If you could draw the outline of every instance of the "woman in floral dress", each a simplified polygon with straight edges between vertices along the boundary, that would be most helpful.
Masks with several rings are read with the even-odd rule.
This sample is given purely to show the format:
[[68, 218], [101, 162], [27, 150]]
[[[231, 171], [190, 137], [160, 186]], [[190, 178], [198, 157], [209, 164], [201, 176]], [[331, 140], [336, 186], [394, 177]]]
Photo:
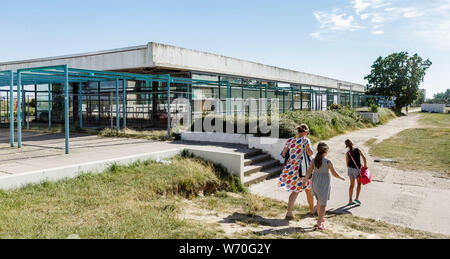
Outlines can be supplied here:
[[[297, 127], [298, 135], [289, 139], [286, 143], [281, 156], [286, 157], [287, 153], [289, 156], [285, 164], [277, 186], [291, 192], [292, 192], [289, 198], [288, 207], [288, 211], [286, 215], [286, 220], [292, 220], [293, 218], [292, 210], [299, 193], [303, 191], [301, 187], [305, 179], [306, 173], [310, 165], [311, 157], [313, 154], [311, 147], [311, 143], [307, 136], [309, 133], [309, 129], [305, 123]], [[314, 200], [310, 190], [311, 190], [311, 184], [310, 179], [307, 179], [307, 183], [305, 191], [310, 209], [310, 213], [314, 215]]]

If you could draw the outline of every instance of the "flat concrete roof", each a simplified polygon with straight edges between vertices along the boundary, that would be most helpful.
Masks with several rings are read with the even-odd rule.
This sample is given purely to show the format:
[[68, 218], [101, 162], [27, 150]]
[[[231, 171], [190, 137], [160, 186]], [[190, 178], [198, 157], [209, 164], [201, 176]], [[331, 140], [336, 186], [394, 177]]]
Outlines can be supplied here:
[[274, 81], [292, 84], [307, 85], [348, 90], [351, 88], [355, 91], [364, 92], [365, 88], [363, 85], [346, 81], [331, 78], [258, 63], [224, 56], [211, 53], [194, 50], [158, 43], [151, 42], [145, 45], [109, 50], [70, 55], [8, 62], [0, 63], [0, 70], [12, 70], [35, 67], [60, 65], [67, 64], [69, 67], [76, 68], [96, 70], [109, 70], [120, 71], [137, 69], [154, 68], [168, 69], [225, 75]]

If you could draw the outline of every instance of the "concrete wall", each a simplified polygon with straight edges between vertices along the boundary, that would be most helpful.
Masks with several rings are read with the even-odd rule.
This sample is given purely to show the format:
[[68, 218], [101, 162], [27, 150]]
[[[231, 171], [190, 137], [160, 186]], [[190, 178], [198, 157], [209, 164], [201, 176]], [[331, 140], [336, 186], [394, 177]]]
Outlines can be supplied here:
[[446, 105], [444, 104], [422, 104], [421, 107], [422, 112], [426, 112], [441, 113], [445, 113], [446, 107]]
[[139, 46], [119, 49], [56, 57], [0, 63], [0, 70], [15, 70], [21, 68], [37, 67], [59, 65], [67, 64], [69, 67], [76, 68], [96, 70], [121, 70], [130, 69], [151, 68], [155, 67], [185, 70], [230, 75], [296, 84], [302, 84], [332, 88], [350, 89], [351, 88], [355, 91], [364, 92], [364, 86], [362, 85], [330, 78], [262, 64], [200, 51], [193, 50], [157, 43], [148, 43], [148, 45]]
[[257, 78], [296, 84], [303, 84], [327, 87], [332, 88], [338, 88], [338, 84], [342, 84], [342, 89], [352, 86], [354, 91], [364, 91], [365, 86], [321, 76], [276, 67], [219, 55], [157, 43], [151, 43], [153, 58], [153, 62], [155, 66], [160, 67], [173, 68], [213, 73], [217, 74], [238, 75], [244, 77]]
[[[137, 155], [114, 159], [102, 160], [93, 162], [48, 169], [34, 171], [26, 173], [10, 175], [0, 177], [0, 190], [7, 190], [16, 189], [31, 184], [39, 184], [45, 181], [50, 181], [54, 182], [66, 179], [75, 178], [84, 173], [100, 173], [110, 168], [113, 164], [124, 165], [130, 165], [139, 161], [153, 160], [157, 161], [161, 159], [168, 159], [181, 153], [182, 149], [173, 149], [164, 151]], [[230, 173], [239, 177], [243, 183], [244, 175], [244, 154], [197, 149], [187, 149], [187, 150], [197, 156], [207, 161], [224, 166], [228, 171]]]
[[186, 150], [198, 157], [210, 162], [221, 165], [227, 169], [229, 173], [238, 176], [243, 183], [244, 175], [244, 155], [239, 153], [235, 153], [220, 151], [216, 151], [196, 149], [191, 149], [187, 148]]
[[83, 173], [100, 173], [107, 169], [113, 164], [124, 165], [129, 165], [138, 161], [153, 160], [166, 159], [175, 156], [182, 151], [178, 149], [164, 151], [137, 155], [115, 159], [102, 160], [93, 162], [73, 165], [63, 167], [40, 170], [21, 174], [17, 174], [5, 176], [2, 176], [0, 182], [0, 190], [9, 190], [19, 188], [31, 184], [39, 184], [45, 181], [57, 181], [69, 178], [75, 178]]
[[363, 118], [366, 118], [370, 120], [374, 123], [376, 124], [379, 123], [379, 114], [377, 113], [366, 112], [362, 112], [360, 113]]
[[283, 149], [287, 139], [282, 139], [263, 137], [255, 137], [250, 134], [237, 134], [215, 133], [191, 132], [183, 132], [181, 135], [182, 140], [190, 141], [203, 142], [227, 143], [248, 145], [249, 148], [253, 148], [260, 149], [266, 152], [276, 159], [283, 163], [284, 159], [280, 155]]
[[75, 68], [95, 70], [112, 70], [136, 68], [150, 67], [154, 64], [150, 63], [152, 59], [150, 49], [146, 44], [145, 46], [141, 46], [105, 51], [93, 52], [81, 54], [29, 60], [0, 63], [0, 70], [13, 70], [36, 67], [62, 65], [66, 64], [71, 68]]
[[221, 143], [242, 144], [247, 145], [248, 143], [248, 137], [252, 136], [253, 135], [239, 134], [216, 133], [200, 132], [182, 132], [181, 137], [183, 140], [190, 141], [206, 142]]

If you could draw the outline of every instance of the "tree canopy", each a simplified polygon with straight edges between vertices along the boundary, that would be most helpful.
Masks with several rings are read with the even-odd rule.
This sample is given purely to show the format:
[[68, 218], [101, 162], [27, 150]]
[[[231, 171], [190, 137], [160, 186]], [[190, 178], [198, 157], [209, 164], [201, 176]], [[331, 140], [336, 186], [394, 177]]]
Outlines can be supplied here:
[[411, 56], [406, 52], [401, 52], [397, 53], [394, 53], [384, 58], [380, 56], [377, 60], [373, 63], [371, 73], [364, 78], [368, 81], [367, 88], [367, 94], [381, 96], [394, 97], [396, 111], [400, 112], [403, 107], [411, 104], [417, 99], [419, 92], [419, 85], [423, 82], [426, 72], [433, 63], [428, 59], [424, 60], [417, 54]]
[[432, 99], [426, 102], [430, 103], [436, 103], [445, 104], [450, 103], [450, 89], [447, 89], [446, 92], [445, 92], [434, 94], [433, 99]]

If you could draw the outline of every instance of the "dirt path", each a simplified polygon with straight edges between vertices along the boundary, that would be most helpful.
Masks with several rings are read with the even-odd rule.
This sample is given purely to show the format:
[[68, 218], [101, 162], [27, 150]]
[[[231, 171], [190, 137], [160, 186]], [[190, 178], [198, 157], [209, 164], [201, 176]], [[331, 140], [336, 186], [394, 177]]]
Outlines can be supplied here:
[[[373, 158], [368, 153], [369, 148], [363, 144], [369, 139], [376, 138], [378, 143], [406, 129], [418, 127], [419, 114], [409, 114], [411, 115], [395, 119], [385, 125], [374, 128], [360, 130], [343, 135], [335, 137], [325, 142], [330, 146], [329, 158], [333, 161], [338, 172], [347, 176], [345, 161], [345, 148], [344, 141], [349, 137], [367, 156], [370, 169], [373, 173], [373, 183], [363, 187], [361, 198], [364, 206], [348, 208], [344, 205], [348, 203], [348, 183], [333, 178], [332, 185], [332, 196], [327, 209], [344, 213], [351, 213], [358, 216], [367, 217], [413, 228], [437, 233], [450, 234], [450, 179], [440, 178], [435, 172], [415, 171], [417, 172], [399, 170], [380, 163], [375, 163]], [[289, 194], [276, 187], [277, 178], [250, 187], [251, 192], [257, 194], [286, 201]], [[302, 194], [297, 202], [306, 205], [306, 197]]]

